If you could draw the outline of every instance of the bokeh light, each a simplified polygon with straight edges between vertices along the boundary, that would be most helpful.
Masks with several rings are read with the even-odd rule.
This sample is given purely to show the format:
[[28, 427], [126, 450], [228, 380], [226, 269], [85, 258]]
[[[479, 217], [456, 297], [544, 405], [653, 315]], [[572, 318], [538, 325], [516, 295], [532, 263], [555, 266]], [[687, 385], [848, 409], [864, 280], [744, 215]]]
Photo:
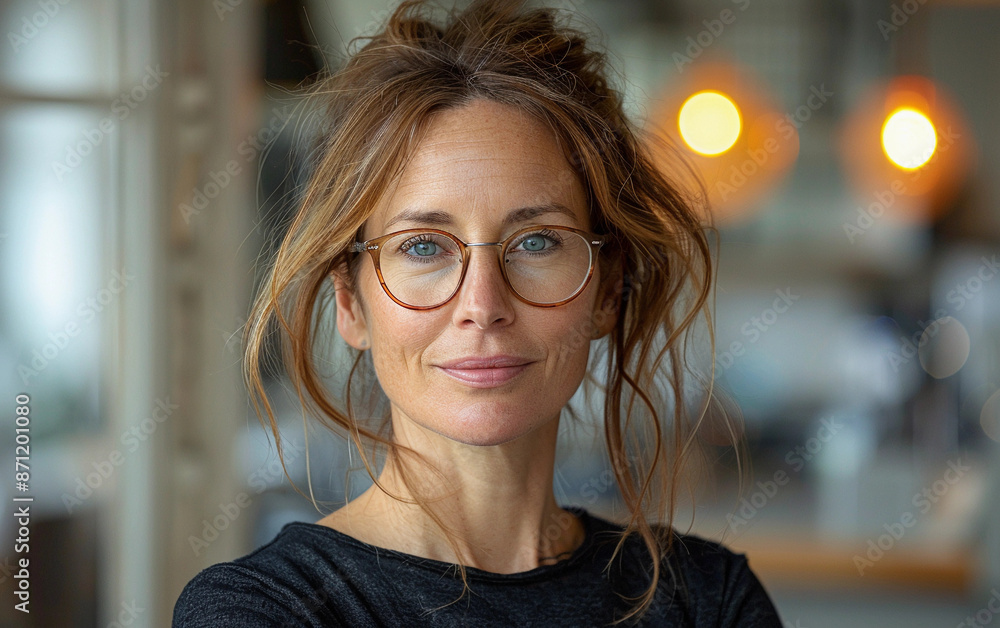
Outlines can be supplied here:
[[740, 112], [733, 100], [721, 92], [706, 90], [692, 95], [682, 104], [678, 117], [678, 128], [683, 139], [692, 149], [701, 154], [711, 156], [718, 155], [730, 149], [736, 143], [742, 128]]
[[856, 100], [839, 131], [838, 152], [858, 206], [869, 206], [873, 201], [890, 196], [891, 202], [883, 204], [884, 220], [901, 224], [928, 224], [939, 219], [954, 207], [954, 201], [974, 167], [976, 155], [975, 134], [970, 128], [959, 106], [942, 86], [924, 76], [904, 75], [873, 83]]
[[918, 346], [918, 353], [921, 366], [928, 374], [937, 379], [942, 379], [957, 373], [967, 361], [971, 348], [971, 340], [968, 332], [963, 324], [951, 316], [945, 316], [934, 321], [927, 326], [921, 335]]
[[718, 54], [713, 61], [700, 60], [698, 64], [686, 70], [682, 79], [665, 85], [659, 97], [654, 99], [647, 120], [647, 129], [650, 133], [649, 147], [661, 171], [684, 190], [702, 213], [711, 214], [714, 225], [735, 224], [749, 220], [757, 212], [767, 207], [765, 200], [790, 171], [799, 153], [799, 129], [822, 105], [825, 94], [817, 93], [815, 107], [802, 106], [803, 112], [786, 112], [763, 81], [759, 80], [752, 69]]
[[892, 162], [904, 170], [915, 170], [927, 163], [933, 155], [937, 144], [937, 134], [931, 121], [924, 113], [912, 108], [900, 108], [889, 115], [882, 129], [881, 140], [884, 151]]
[[1000, 389], [991, 395], [984, 404], [981, 411], [980, 420], [981, 425], [984, 432], [987, 436], [995, 441], [1000, 442]]

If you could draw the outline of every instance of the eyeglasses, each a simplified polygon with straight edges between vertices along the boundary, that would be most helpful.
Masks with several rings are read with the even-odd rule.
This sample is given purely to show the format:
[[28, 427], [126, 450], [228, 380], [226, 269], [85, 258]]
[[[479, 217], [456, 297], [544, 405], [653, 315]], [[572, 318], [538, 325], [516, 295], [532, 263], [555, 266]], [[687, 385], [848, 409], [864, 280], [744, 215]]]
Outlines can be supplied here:
[[398, 304], [409, 309], [422, 310], [441, 307], [457, 294], [466, 274], [472, 246], [500, 246], [499, 257], [502, 275], [508, 287], [520, 301], [539, 307], [553, 307], [566, 304], [581, 293], [590, 281], [599, 251], [606, 237], [575, 228], [555, 225], [535, 225], [521, 229], [499, 242], [466, 243], [451, 233], [435, 229], [407, 229], [353, 244], [351, 251], [358, 253], [367, 251], [370, 255], [380, 282], [387, 295]]

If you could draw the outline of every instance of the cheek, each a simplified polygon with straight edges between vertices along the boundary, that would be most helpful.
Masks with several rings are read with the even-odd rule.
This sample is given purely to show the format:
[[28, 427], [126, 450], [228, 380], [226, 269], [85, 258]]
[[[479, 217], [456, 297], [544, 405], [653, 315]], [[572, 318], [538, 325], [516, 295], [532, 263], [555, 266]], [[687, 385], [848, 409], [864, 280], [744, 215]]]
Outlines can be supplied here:
[[593, 334], [595, 327], [591, 319], [590, 312], [586, 307], [577, 307], [570, 311], [566, 312], [566, 316], [550, 323], [547, 343], [549, 347], [549, 367], [554, 374], [565, 374], [567, 379], [582, 379], [585, 373]]
[[366, 305], [365, 318], [372, 341], [372, 351], [376, 364], [380, 361], [390, 361], [396, 358], [401, 351], [406, 351], [409, 347], [419, 343], [420, 332], [426, 328], [419, 316], [420, 312], [411, 311], [395, 303], [383, 290], [373, 269], [367, 266], [361, 274], [360, 281], [363, 285], [363, 294]]
[[416, 383], [413, 378], [420, 375], [422, 356], [434, 340], [437, 323], [425, 312], [413, 312], [397, 305], [383, 293], [382, 297], [373, 295], [369, 320], [369, 331], [372, 341], [372, 359], [379, 381], [385, 391], [412, 391]]

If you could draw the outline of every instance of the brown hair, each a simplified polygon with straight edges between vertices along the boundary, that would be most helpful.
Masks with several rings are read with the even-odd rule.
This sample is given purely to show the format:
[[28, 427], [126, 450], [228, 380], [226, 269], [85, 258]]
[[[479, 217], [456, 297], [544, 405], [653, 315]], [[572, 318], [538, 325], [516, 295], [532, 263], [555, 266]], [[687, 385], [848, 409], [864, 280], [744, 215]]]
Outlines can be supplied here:
[[[698, 448], [695, 433], [712, 397], [711, 386], [693, 421], [685, 407], [684, 370], [688, 332], [701, 313], [706, 317], [714, 357], [714, 343], [708, 299], [712, 283], [712, 259], [697, 195], [685, 193], [659, 169], [649, 137], [626, 118], [622, 95], [609, 84], [605, 54], [588, 48], [583, 32], [559, 23], [552, 9], [525, 9], [523, 0], [477, 0], [439, 25], [428, 16], [426, 1], [403, 1], [383, 27], [337, 71], [309, 87], [308, 101], [319, 104], [320, 135], [312, 151], [313, 168], [293, 220], [256, 299], [245, 330], [244, 376], [259, 418], [262, 402], [281, 454], [281, 439], [259, 370], [269, 332], [279, 332], [284, 366], [304, 408], [335, 432], [350, 434], [373, 481], [383, 489], [364, 450], [377, 459], [380, 448], [402, 466], [404, 455], [422, 456], [391, 441], [388, 412], [369, 425], [353, 411], [352, 382], [366, 354], [356, 350], [344, 390], [342, 405], [328, 394], [317, 368], [316, 349], [329, 341], [329, 320], [324, 313], [332, 301], [330, 274], [336, 271], [353, 291], [363, 257], [349, 251], [380, 197], [404, 166], [432, 113], [483, 98], [506, 104], [535, 115], [553, 129], [588, 194], [593, 232], [610, 235], [600, 255], [601, 277], [617, 277], [618, 319], [607, 338], [605, 386], [588, 373], [583, 385], [589, 399], [590, 384], [604, 389], [604, 435], [617, 486], [629, 514], [615, 556], [630, 533], [639, 533], [652, 558], [651, 584], [629, 614], [613, 623], [647, 612], [673, 540], [672, 524], [683, 465]], [[458, 557], [458, 546], [445, 526], [414, 490], [415, 500], [441, 528]], [[661, 420], [661, 408], [673, 405], [672, 420]], [[668, 372], [669, 391], [662, 389], [661, 369]], [[590, 330], [581, 330], [580, 342], [589, 342]], [[459, 563], [463, 581], [467, 585], [465, 567]]]

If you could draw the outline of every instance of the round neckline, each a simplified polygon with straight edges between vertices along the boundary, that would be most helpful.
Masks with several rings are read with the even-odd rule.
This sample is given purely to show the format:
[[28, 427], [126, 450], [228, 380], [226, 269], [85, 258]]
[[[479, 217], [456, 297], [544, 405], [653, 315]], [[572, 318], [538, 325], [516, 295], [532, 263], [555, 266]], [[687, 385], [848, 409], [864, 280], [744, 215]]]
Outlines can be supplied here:
[[[485, 581], [502, 582], [520, 582], [541, 578], [547, 578], [565, 571], [579, 564], [584, 556], [591, 550], [597, 530], [595, 518], [584, 508], [577, 506], [562, 506], [562, 508], [578, 516], [584, 529], [584, 539], [568, 558], [549, 565], [542, 565], [526, 571], [510, 573], [499, 573], [469, 566], [465, 567], [467, 577]], [[290, 522], [283, 527], [282, 534], [290, 527], [299, 527], [321, 535], [330, 536], [374, 555], [381, 559], [388, 557], [411, 566], [422, 568], [433, 572], [437, 575], [446, 575], [451, 571], [456, 579], [460, 577], [458, 564], [419, 556], [396, 550], [370, 544], [333, 528], [310, 522]]]

